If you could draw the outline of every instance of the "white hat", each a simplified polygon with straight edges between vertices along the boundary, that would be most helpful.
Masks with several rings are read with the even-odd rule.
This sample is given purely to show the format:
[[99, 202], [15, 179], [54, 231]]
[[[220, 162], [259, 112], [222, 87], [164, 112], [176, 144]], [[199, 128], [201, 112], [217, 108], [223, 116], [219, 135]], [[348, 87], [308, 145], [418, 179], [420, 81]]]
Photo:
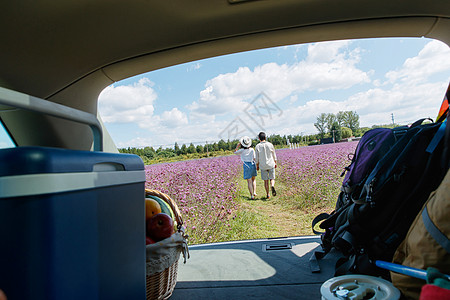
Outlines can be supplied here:
[[252, 140], [247, 136], [245, 136], [240, 139], [240, 144], [244, 147], [250, 147], [252, 144]]

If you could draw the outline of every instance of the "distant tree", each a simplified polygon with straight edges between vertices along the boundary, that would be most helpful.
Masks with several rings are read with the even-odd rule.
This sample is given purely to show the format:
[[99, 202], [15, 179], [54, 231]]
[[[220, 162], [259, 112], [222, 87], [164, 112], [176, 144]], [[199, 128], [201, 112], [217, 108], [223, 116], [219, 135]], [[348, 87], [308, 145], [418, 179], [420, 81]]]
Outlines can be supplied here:
[[341, 127], [342, 138], [344, 139], [347, 138], [351, 137], [353, 134], [351, 129], [347, 127]]
[[293, 136], [292, 135], [288, 135], [287, 137], [286, 135], [286, 140], [287, 138], [286, 142], [286, 144], [288, 140], [290, 143], [293, 143]]
[[181, 154], [187, 154], [187, 148], [185, 144], [182, 145], [180, 151], [181, 149]]
[[346, 114], [347, 113], [343, 111], [339, 111], [336, 115], [336, 119], [340, 127], [341, 125], [341, 127], [345, 126]]
[[331, 132], [329, 132], [334, 139], [334, 142], [337, 142], [341, 140], [342, 139], [342, 135], [341, 128], [336, 120], [331, 126], [330, 131]]
[[350, 128], [353, 131], [351, 132], [355, 132], [359, 127], [359, 115], [354, 111], [345, 111], [344, 114], [344, 121], [343, 126]]
[[222, 138], [218, 143], [218, 148], [221, 150], [228, 150], [228, 146], [224, 140]]
[[204, 146], [202, 145], [197, 145], [196, 149], [197, 153], [204, 153]]
[[187, 153], [191, 153], [190, 154], [198, 152], [196, 150], [196, 148], [193, 144], [192, 142], [187, 149]]
[[148, 159], [152, 159], [156, 154], [156, 151], [152, 148], [154, 147], [144, 147], [146, 148], [142, 149], [142, 155], [148, 158]]
[[323, 113], [321, 113], [316, 119], [316, 123], [314, 123], [314, 125], [319, 132], [320, 139], [321, 138], [323, 138], [326, 132], [327, 116], [327, 114]]
[[283, 138], [279, 135], [272, 135], [268, 137], [268, 140], [274, 145], [282, 145], [283, 143]]
[[226, 150], [232, 150], [232, 142], [228, 139], [226, 143]]
[[379, 125], [372, 125], [371, 129], [372, 128], [390, 128], [390, 129], [400, 126], [397, 124], [383, 124]]
[[171, 157], [175, 157], [176, 155], [172, 149], [165, 149], [160, 151], [159, 151], [157, 155], [158, 157], [169, 158]]
[[175, 142], [174, 147], [174, 151], [176, 155], [180, 155], [181, 154], [181, 150], [177, 142]]
[[366, 127], [362, 127], [357, 130], [357, 134], [354, 135], [356, 136], [361, 136], [366, 132], [370, 130], [372, 128]]
[[332, 114], [333, 113], [328, 113], [326, 116], [326, 126], [328, 130], [329, 134], [330, 132], [331, 134], [332, 130], [337, 130], [332, 128], [334, 127], [332, 126], [338, 126], [339, 128], [339, 122], [338, 124], [336, 115]]

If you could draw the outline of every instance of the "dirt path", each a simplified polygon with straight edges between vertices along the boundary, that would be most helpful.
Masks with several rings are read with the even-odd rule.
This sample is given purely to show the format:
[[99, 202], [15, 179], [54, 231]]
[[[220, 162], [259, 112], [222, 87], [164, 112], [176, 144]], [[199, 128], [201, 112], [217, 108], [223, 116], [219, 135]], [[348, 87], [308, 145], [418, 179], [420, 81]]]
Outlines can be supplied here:
[[260, 232], [256, 235], [265, 234], [259, 231], [266, 231], [266, 237], [280, 237], [306, 235], [311, 235], [311, 221], [313, 216], [297, 209], [291, 208], [284, 204], [285, 196], [283, 196], [284, 187], [276, 184], [277, 192], [277, 196], [266, 199], [264, 185], [263, 181], [259, 178], [256, 178], [258, 197], [254, 200], [250, 199], [246, 180], [240, 179], [240, 189], [237, 196], [237, 200], [239, 203], [242, 210], [255, 214], [259, 214], [269, 223], [272, 230], [269, 231], [263, 228], [259, 229], [257, 224], [252, 225], [256, 227], [255, 230]]

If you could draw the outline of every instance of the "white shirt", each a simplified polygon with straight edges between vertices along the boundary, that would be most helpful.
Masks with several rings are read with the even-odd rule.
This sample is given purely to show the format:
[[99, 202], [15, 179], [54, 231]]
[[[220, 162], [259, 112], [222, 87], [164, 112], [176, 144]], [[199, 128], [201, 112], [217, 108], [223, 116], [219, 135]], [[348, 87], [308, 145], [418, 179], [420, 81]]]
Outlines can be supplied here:
[[253, 162], [255, 159], [255, 152], [253, 148], [245, 149], [242, 148], [238, 150], [233, 153], [240, 155], [242, 162]]
[[259, 168], [262, 170], [269, 170], [275, 167], [275, 163], [277, 159], [274, 147], [272, 143], [264, 141], [257, 144], [255, 148], [256, 152], [256, 161], [257, 165], [259, 162]]

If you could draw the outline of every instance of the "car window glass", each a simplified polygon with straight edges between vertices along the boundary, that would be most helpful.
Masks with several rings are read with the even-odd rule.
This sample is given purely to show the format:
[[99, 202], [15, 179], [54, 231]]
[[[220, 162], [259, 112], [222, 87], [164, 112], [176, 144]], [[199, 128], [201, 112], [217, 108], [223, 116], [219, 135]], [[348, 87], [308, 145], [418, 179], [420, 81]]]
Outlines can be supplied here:
[[0, 121], [0, 149], [5, 148], [15, 147], [14, 143], [5, 129], [2, 123]]

